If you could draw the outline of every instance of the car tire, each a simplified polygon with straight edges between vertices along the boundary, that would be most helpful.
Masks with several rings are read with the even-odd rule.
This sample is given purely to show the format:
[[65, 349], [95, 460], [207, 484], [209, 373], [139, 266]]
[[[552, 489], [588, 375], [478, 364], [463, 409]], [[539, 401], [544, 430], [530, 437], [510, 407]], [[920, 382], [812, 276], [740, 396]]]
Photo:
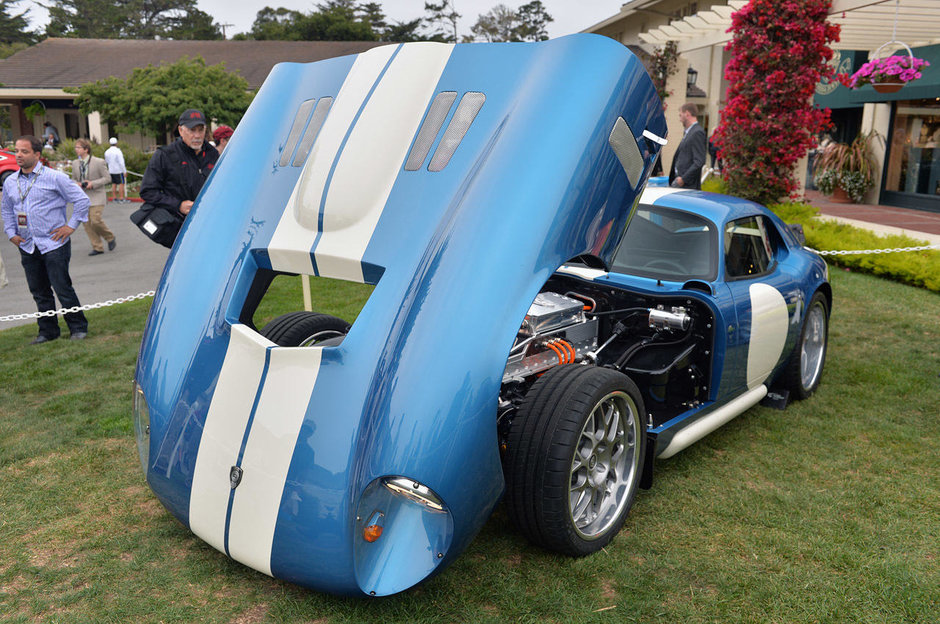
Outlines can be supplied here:
[[550, 550], [577, 557], [593, 553], [607, 545], [620, 530], [633, 503], [641, 476], [646, 436], [643, 405], [637, 386], [624, 374], [608, 369], [574, 364], [552, 368], [532, 385], [511, 425], [507, 448], [505, 469], [507, 484], [506, 501], [511, 520], [531, 541]]
[[12, 171], [4, 171], [0, 176], [0, 186], [1, 188], [3, 184], [8, 178], [10, 176], [15, 172]]
[[826, 298], [821, 292], [815, 292], [807, 307], [799, 339], [788, 361], [785, 376], [785, 384], [793, 397], [800, 400], [810, 397], [817, 389], [822, 375], [828, 342], [828, 330], [829, 310]]
[[330, 315], [304, 311], [290, 313], [277, 317], [260, 330], [260, 334], [280, 346], [292, 347], [317, 345], [324, 346], [336, 346], [350, 329], [350, 324], [342, 319]]

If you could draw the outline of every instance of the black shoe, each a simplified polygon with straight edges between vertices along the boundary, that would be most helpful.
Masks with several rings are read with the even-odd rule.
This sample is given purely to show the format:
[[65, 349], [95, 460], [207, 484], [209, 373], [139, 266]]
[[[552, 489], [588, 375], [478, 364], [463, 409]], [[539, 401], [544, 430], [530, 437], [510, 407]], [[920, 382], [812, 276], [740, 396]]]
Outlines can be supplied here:
[[32, 345], [45, 343], [56, 339], [58, 337], [49, 337], [40, 334], [29, 343]]
[[116, 247], [116, 238], [115, 238], [110, 241], [108, 241], [108, 249], [109, 251], [113, 251]]
[[70, 336], [70, 340], [82, 340], [86, 338], [87, 336], [87, 332], [73, 332]]
[[102, 255], [104, 252], [105, 251], [93, 250], [87, 255], [91, 256]]

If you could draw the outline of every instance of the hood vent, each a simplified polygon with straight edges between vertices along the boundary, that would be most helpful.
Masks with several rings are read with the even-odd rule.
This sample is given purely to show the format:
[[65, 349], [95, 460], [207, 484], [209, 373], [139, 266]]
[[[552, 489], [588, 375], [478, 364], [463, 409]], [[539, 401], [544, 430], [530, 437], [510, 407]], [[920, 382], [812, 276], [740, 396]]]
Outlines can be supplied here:
[[[441, 171], [449, 162], [485, 102], [485, 94], [478, 92], [467, 92], [462, 97], [431, 159], [428, 170], [434, 172]], [[409, 171], [417, 171], [422, 167], [441, 130], [457, 96], [456, 92], [447, 91], [438, 93], [433, 100], [406, 160], [404, 170]]]
[[435, 97], [423, 122], [406, 161], [405, 170], [414, 171], [420, 169], [430, 151], [434, 141], [438, 135], [449, 112], [457, 96], [456, 92], [448, 91], [439, 93]]
[[304, 101], [300, 106], [294, 120], [278, 165], [283, 168], [288, 165], [298, 167], [302, 166], [309, 153], [322, 126], [333, 101], [333, 97], [323, 97], [318, 100], [314, 99]]
[[485, 102], [485, 94], [477, 92], [467, 92], [462, 98], [428, 166], [428, 170], [433, 172], [440, 171], [447, 165]]
[[645, 164], [634, 134], [627, 123], [622, 117], [618, 117], [609, 136], [609, 143], [622, 166], [632, 188], [636, 188], [643, 174]]

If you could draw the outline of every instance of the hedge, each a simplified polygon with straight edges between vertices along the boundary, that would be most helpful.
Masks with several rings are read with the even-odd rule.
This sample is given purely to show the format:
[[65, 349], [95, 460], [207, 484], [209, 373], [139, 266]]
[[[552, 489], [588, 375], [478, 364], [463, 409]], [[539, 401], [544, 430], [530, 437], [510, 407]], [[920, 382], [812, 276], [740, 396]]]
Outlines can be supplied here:
[[[926, 246], [927, 242], [904, 235], [880, 235], [869, 230], [831, 220], [819, 220], [819, 210], [811, 205], [802, 203], [780, 203], [768, 207], [786, 222], [802, 224], [806, 238], [806, 246], [819, 251], [887, 249]], [[940, 293], [940, 250], [925, 251], [850, 255], [826, 255], [826, 259], [830, 264], [880, 276]]]

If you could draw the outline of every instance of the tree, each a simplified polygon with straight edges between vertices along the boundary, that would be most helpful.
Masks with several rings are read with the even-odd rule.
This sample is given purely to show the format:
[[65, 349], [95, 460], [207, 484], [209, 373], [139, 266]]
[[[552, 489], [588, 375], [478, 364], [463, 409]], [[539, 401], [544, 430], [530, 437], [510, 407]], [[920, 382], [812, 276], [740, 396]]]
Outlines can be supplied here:
[[376, 2], [368, 2], [357, 7], [357, 12], [360, 20], [369, 24], [373, 32], [381, 39], [389, 27], [384, 12], [380, 3]]
[[487, 13], [479, 16], [475, 25], [470, 27], [475, 39], [492, 42], [535, 41], [548, 40], [546, 25], [554, 19], [545, 10], [544, 6], [540, 0], [535, 0], [522, 6], [516, 12], [502, 4], [498, 4]]
[[732, 57], [725, 69], [725, 77], [728, 81], [727, 103], [715, 135], [724, 167], [723, 175], [732, 194], [764, 203], [771, 203], [794, 193], [800, 186], [794, 176], [795, 165], [816, 143], [816, 135], [829, 126], [830, 110], [813, 108], [812, 99], [816, 85], [822, 77], [831, 77], [834, 73], [828, 62], [834, 55], [828, 43], [839, 40], [839, 26], [826, 22], [831, 0], [780, 1], [776, 0], [752, 0], [732, 15], [733, 40], [726, 46]]
[[353, 0], [329, 0], [325, 3], [317, 5], [317, 10], [309, 13], [304, 13], [284, 8], [273, 9], [267, 6], [257, 13], [251, 31], [243, 38], [262, 40], [304, 40], [308, 41], [321, 40], [375, 41], [379, 38], [372, 28], [369, 20], [375, 15], [367, 13], [359, 14], [361, 10]]
[[19, 0], [0, 0], [0, 44], [30, 44], [34, 42], [35, 38], [34, 34], [28, 31], [28, 23], [27, 16], [29, 8], [19, 13], [15, 13], [15, 7], [19, 2]]
[[46, 28], [46, 35], [60, 37], [152, 39], [157, 37], [166, 38], [220, 38], [221, 28], [213, 22], [210, 16], [196, 7], [197, 0], [52, 0], [48, 6], [50, 21]]
[[255, 20], [252, 25], [252, 29], [247, 34], [247, 38], [258, 40], [300, 40], [299, 31], [295, 29], [295, 23], [305, 16], [300, 12], [281, 7], [274, 9], [270, 7], [265, 7], [257, 12]]
[[164, 137], [176, 127], [179, 114], [187, 108], [199, 108], [207, 117], [220, 123], [235, 126], [252, 100], [246, 80], [239, 75], [225, 70], [224, 63], [210, 66], [199, 56], [194, 59], [185, 58], [175, 63], [134, 69], [126, 81], [113, 77], [66, 90], [77, 94], [75, 101], [84, 116], [96, 111], [112, 126], [122, 130], [135, 131], [160, 138]]
[[547, 24], [555, 20], [547, 13], [544, 6], [540, 0], [534, 0], [521, 6], [517, 12], [518, 23], [516, 35], [520, 41], [543, 41], [548, 39], [547, 28]]
[[520, 41], [518, 34], [519, 21], [516, 12], [505, 5], [498, 4], [485, 14], [479, 15], [476, 23], [470, 28], [476, 39], [481, 39], [490, 42]]
[[173, 18], [166, 23], [166, 37], [176, 40], [221, 40], [225, 38], [220, 25], [213, 21], [213, 17], [197, 8], [181, 16]]
[[438, 3], [430, 2], [425, 2], [425, 11], [429, 14], [425, 21], [429, 26], [438, 28], [429, 35], [430, 39], [439, 41], [452, 42], [457, 42], [457, 23], [461, 15], [457, 13], [453, 6], [452, 0], [442, 0]]

